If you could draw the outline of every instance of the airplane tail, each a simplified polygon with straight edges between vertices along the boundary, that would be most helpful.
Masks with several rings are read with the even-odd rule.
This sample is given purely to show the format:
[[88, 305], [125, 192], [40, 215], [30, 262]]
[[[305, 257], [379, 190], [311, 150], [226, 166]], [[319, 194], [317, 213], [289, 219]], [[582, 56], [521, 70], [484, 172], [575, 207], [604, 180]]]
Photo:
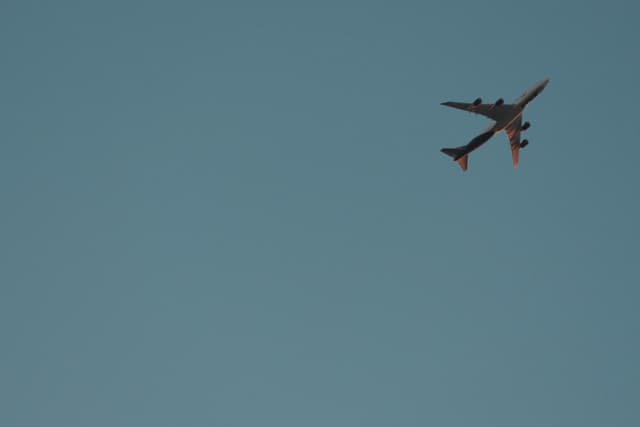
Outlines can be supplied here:
[[453, 160], [457, 162], [460, 166], [463, 171], [466, 171], [468, 166], [468, 154], [464, 145], [460, 147], [452, 148], [441, 148], [441, 152], [453, 158]]

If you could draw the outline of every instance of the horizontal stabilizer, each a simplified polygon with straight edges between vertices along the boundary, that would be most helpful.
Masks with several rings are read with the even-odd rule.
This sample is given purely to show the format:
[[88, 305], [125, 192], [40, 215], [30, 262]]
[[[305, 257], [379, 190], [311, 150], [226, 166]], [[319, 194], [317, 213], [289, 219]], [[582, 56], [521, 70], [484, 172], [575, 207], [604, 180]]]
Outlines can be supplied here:
[[460, 158], [465, 155], [465, 146], [460, 146], [462, 147], [450, 148], [442, 148], [441, 151], [442, 152], [447, 155], [451, 157], [456, 161]]
[[452, 148], [441, 148], [441, 152], [453, 158], [453, 160], [457, 162], [460, 166], [463, 171], [466, 171], [468, 166], [468, 155], [465, 145], [460, 147]]
[[459, 159], [457, 161], [463, 171], [466, 171], [468, 166], [468, 155], [469, 154], [465, 155]]

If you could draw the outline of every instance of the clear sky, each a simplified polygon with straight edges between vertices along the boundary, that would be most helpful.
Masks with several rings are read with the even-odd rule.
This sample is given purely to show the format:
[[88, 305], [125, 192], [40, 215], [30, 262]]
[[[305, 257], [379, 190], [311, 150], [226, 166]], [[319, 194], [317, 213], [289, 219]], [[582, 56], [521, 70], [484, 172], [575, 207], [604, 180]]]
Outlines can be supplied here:
[[[0, 425], [9, 427], [220, 426], [435, 426], [439, 427], [640, 426], [639, 199], [638, 185], [639, 7], [631, 2], [483, 1], [452, 2], [72, 1], [39, 2], [3, 0], [0, 11]], [[531, 125], [518, 170], [513, 170], [506, 135], [498, 135], [471, 156], [466, 175], [439, 148], [464, 144], [488, 124], [488, 120], [438, 105], [443, 101], [513, 100], [532, 84], [548, 76], [551, 84], [524, 112]]]

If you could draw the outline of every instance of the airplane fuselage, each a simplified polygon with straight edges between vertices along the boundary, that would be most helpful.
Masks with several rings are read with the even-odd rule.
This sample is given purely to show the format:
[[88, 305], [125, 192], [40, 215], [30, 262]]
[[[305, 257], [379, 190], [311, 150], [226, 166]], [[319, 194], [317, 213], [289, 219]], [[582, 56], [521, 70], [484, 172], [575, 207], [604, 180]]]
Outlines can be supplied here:
[[526, 91], [522, 96], [517, 99], [514, 103], [522, 109], [524, 109], [529, 102], [530, 102], [542, 92], [550, 81], [549, 77], [539, 82]]

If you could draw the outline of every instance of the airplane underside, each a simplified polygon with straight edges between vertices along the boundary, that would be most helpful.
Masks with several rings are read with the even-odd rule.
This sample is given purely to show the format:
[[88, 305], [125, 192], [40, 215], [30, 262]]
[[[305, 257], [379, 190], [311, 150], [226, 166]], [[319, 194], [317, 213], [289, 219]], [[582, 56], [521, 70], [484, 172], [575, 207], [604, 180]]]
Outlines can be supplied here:
[[470, 153], [488, 141], [492, 136], [504, 130], [508, 137], [512, 156], [512, 160], [514, 168], [519, 164], [519, 151], [528, 145], [528, 139], [520, 140], [521, 133], [531, 127], [529, 122], [522, 123], [522, 113], [527, 104], [543, 91], [550, 79], [545, 79], [532, 87], [528, 90], [512, 104], [505, 104], [501, 97], [494, 104], [482, 104], [482, 99], [478, 98], [472, 103], [453, 102], [449, 101], [441, 104], [446, 106], [485, 116], [495, 122], [492, 127], [473, 138], [467, 145], [451, 148], [442, 148], [441, 152], [449, 156], [460, 165], [464, 172], [468, 169], [468, 157]]

